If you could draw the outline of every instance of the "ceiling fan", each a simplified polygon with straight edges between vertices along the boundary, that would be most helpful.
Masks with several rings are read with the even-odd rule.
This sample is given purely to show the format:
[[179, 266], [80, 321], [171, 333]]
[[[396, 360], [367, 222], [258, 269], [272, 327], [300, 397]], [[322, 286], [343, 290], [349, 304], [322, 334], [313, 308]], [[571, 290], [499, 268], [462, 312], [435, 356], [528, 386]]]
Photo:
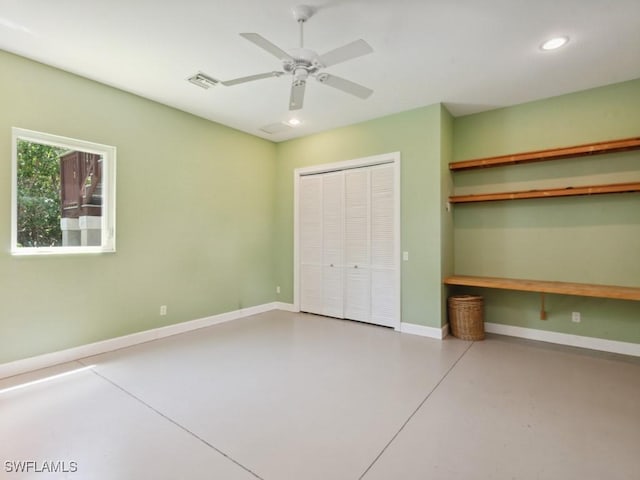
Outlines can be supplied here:
[[360, 39], [330, 51], [322, 55], [318, 55], [315, 51], [305, 48], [303, 32], [304, 24], [315, 12], [314, 8], [306, 5], [300, 5], [292, 9], [294, 17], [299, 24], [300, 34], [300, 47], [286, 51], [280, 48], [257, 33], [240, 33], [241, 36], [279, 59], [282, 63], [282, 71], [274, 71], [219, 82], [226, 86], [231, 86], [272, 77], [279, 77], [287, 74], [293, 76], [289, 105], [289, 110], [298, 110], [303, 107], [306, 84], [309, 77], [315, 78], [319, 83], [327, 85], [365, 100], [372, 94], [373, 90], [343, 78], [326, 73], [323, 69], [373, 52], [371, 46], [365, 41]]

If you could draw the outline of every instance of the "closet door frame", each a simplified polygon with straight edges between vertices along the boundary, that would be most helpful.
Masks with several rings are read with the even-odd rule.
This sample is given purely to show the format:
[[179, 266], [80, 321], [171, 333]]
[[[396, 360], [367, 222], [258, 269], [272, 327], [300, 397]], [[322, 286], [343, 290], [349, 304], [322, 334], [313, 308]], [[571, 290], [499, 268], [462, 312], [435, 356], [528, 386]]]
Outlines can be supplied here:
[[300, 178], [304, 176], [386, 164], [392, 164], [394, 168], [394, 232], [396, 240], [394, 248], [395, 268], [395, 275], [394, 284], [396, 303], [396, 313], [393, 328], [399, 331], [401, 323], [401, 265], [400, 261], [401, 251], [400, 202], [401, 198], [400, 165], [400, 152], [393, 152], [379, 155], [338, 162], [299, 168], [294, 170], [294, 280], [294, 311], [300, 311], [300, 253], [299, 188]]

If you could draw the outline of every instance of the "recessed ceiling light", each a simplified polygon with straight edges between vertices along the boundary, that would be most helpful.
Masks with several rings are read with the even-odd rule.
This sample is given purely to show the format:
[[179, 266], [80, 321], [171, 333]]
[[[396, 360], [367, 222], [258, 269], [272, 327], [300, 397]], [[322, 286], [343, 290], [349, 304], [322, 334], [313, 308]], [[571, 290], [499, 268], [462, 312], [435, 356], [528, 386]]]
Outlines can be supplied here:
[[300, 120], [296, 118], [292, 118], [287, 122], [290, 126], [294, 126], [294, 127], [299, 125], [302, 123], [301, 120]]
[[560, 37], [555, 37], [548, 40], [543, 43], [540, 48], [545, 51], [554, 50], [559, 48], [567, 44], [570, 39], [566, 36], [562, 36]]

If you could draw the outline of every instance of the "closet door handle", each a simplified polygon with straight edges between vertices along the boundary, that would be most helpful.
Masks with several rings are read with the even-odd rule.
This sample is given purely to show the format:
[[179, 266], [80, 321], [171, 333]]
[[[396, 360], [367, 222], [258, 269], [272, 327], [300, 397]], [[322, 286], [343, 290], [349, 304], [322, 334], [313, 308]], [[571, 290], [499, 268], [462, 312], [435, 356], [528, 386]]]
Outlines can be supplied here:
[[356, 265], [353, 267], [357, 269], [358, 267], [358, 265]]
[[331, 265], [330, 263], [330, 267], [334, 267], [334, 266], [333, 262]]

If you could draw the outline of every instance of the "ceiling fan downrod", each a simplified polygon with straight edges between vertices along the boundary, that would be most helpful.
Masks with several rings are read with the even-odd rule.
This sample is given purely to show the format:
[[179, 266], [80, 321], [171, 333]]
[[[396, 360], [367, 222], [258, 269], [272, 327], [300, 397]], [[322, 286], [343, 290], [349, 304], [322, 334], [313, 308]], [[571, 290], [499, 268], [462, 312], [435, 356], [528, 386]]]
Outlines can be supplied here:
[[299, 5], [292, 8], [292, 12], [295, 19], [299, 25], [299, 29], [300, 49], [304, 48], [304, 24], [315, 12], [314, 8], [310, 6], [306, 5]]

